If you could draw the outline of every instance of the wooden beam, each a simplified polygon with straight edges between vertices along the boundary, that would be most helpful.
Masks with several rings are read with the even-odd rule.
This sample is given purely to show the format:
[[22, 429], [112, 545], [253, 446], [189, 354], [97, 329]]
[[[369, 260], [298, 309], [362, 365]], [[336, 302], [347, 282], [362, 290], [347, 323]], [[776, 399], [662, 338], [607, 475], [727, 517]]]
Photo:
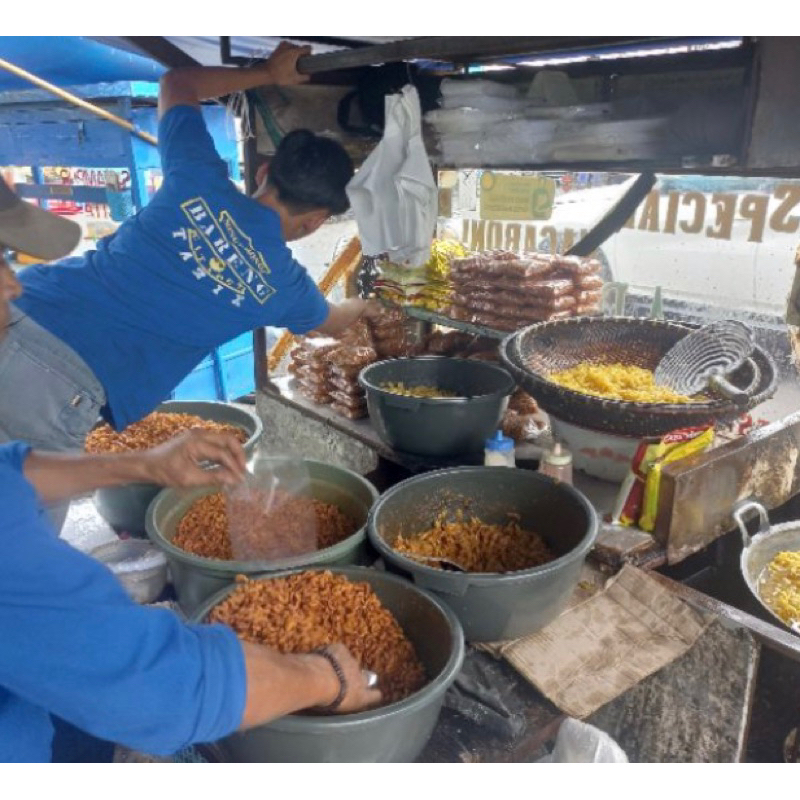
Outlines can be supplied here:
[[554, 52], [566, 53], [620, 45], [650, 45], [673, 40], [674, 37], [574, 37], [413, 37], [379, 45], [308, 56], [300, 59], [297, 66], [300, 72], [306, 74], [410, 60], [425, 59], [444, 61], [473, 62], [504, 57], [520, 56]]
[[195, 66], [201, 65], [195, 59], [163, 37], [156, 36], [148, 37], [120, 37], [131, 44], [144, 54], [168, 67]]

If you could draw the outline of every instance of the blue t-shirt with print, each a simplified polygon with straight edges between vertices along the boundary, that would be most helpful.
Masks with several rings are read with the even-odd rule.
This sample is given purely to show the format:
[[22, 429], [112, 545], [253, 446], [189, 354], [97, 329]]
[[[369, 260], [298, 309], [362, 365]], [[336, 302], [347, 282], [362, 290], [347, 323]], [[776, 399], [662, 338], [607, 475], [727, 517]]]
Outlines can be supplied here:
[[171, 754], [197, 742], [216, 741], [238, 728], [245, 708], [246, 676], [243, 650], [234, 632], [225, 626], [186, 624], [170, 609], [139, 606], [129, 597], [109, 568], [59, 539], [22, 469], [30, 447], [18, 442], [0, 445], [0, 703], [0, 763], [50, 761], [53, 732], [51, 713], [98, 737], [153, 754]]
[[158, 135], [164, 181], [147, 206], [110, 236], [99, 241], [96, 251], [49, 266], [27, 268], [20, 276], [25, 292], [15, 305], [71, 347], [84, 359], [105, 388], [111, 420], [118, 431], [152, 411], [209, 352], [244, 332], [263, 326], [285, 327], [294, 333], [305, 333], [326, 321], [328, 305], [305, 269], [296, 261], [282, 238], [278, 214], [240, 192], [228, 178], [226, 163], [218, 156], [199, 109], [179, 105], [169, 110], [160, 121]]

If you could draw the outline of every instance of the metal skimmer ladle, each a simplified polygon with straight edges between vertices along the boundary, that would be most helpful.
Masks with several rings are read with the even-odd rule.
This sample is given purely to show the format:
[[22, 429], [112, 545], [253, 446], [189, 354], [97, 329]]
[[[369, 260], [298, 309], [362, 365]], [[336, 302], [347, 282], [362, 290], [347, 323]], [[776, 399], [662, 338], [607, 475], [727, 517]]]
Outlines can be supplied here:
[[751, 396], [749, 391], [742, 391], [728, 382], [724, 376], [739, 368], [753, 352], [755, 345], [753, 332], [747, 325], [734, 321], [719, 321], [702, 327], [688, 334], [671, 347], [661, 359], [654, 372], [655, 384], [688, 396], [695, 395], [709, 387], [733, 402], [745, 404]]
[[427, 556], [423, 555], [404, 553], [405, 556], [421, 563], [433, 565], [441, 565], [441, 568], [448, 568], [458, 572], [468, 572], [468, 569], [462, 565], [445, 557]]

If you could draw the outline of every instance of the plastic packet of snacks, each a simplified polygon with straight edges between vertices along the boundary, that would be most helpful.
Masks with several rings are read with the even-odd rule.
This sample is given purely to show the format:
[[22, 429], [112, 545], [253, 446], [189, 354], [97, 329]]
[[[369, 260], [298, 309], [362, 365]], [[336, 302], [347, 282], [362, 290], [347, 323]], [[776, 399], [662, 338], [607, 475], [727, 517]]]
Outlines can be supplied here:
[[637, 525], [644, 531], [654, 531], [659, 497], [662, 466], [705, 451], [712, 445], [714, 436], [713, 426], [677, 429], [664, 435], [655, 441], [644, 440], [640, 443], [632, 460], [631, 469], [622, 484], [612, 516], [612, 522], [628, 527]]

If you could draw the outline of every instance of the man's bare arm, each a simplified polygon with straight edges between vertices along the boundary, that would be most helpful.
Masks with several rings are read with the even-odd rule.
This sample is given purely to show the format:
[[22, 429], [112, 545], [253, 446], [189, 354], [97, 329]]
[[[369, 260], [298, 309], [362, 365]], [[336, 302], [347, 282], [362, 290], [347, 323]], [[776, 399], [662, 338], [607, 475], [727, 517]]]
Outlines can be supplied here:
[[[234, 435], [211, 431], [191, 430], [177, 436], [163, 444], [145, 451], [117, 454], [56, 453], [32, 451], [26, 459], [23, 467], [25, 475], [45, 503], [56, 503], [99, 488], [123, 485], [129, 483], [143, 482], [175, 487], [186, 487], [234, 484], [244, 479], [246, 468], [246, 455], [242, 446]], [[218, 465], [216, 469], [204, 469], [201, 462], [212, 462]]]
[[376, 317], [380, 314], [381, 306], [376, 300], [366, 300], [359, 298], [352, 298], [337, 304], [328, 303], [329, 313], [324, 323], [316, 328], [316, 332], [330, 336], [338, 336], [361, 319], [371, 319]]
[[307, 81], [308, 77], [297, 72], [296, 66], [298, 58], [311, 54], [311, 47], [298, 47], [282, 41], [276, 49], [264, 63], [244, 68], [214, 67], [184, 67], [173, 69], [164, 74], [160, 80], [158, 106], [159, 116], [163, 116], [171, 108], [178, 105], [198, 106], [202, 100], [215, 98], [238, 91], [266, 85], [293, 85]]

